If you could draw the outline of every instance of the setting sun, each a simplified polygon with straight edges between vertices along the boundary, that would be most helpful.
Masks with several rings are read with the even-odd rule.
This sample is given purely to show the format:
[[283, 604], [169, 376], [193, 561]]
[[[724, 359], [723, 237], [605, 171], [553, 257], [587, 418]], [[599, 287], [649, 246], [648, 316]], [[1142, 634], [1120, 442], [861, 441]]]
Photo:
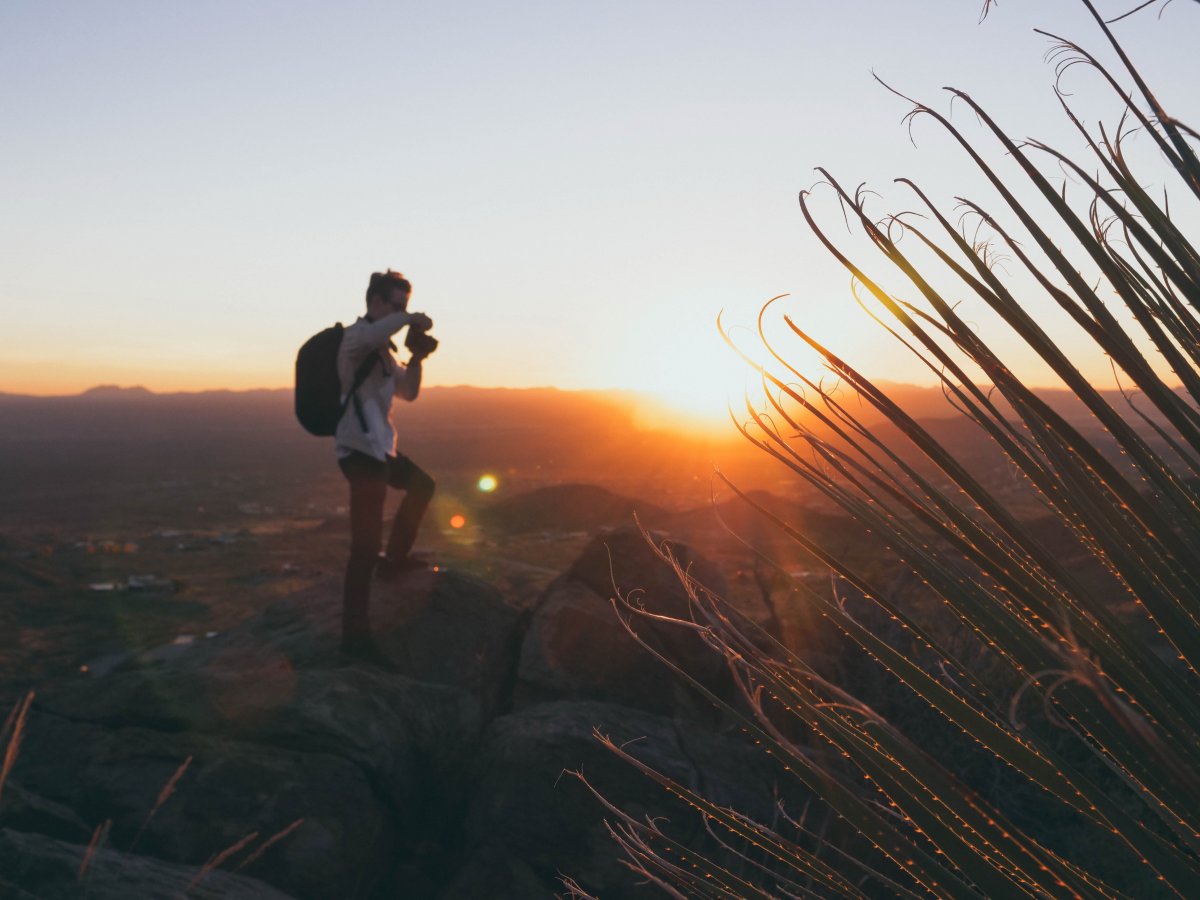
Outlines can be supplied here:
[[[728, 434], [730, 426], [730, 406], [738, 415], [743, 409], [747, 395], [757, 405], [763, 393], [760, 372], [725, 343], [715, 325], [711, 325], [709, 333], [698, 333], [689, 340], [678, 340], [660, 349], [644, 367], [645, 375], [638, 391], [647, 397], [638, 407], [639, 424], [649, 427], [667, 427], [702, 433]], [[772, 341], [787, 347], [789, 361], [806, 377], [818, 381], [828, 374], [819, 355], [788, 330], [779, 319], [772, 327]], [[787, 382], [796, 381], [792, 373], [779, 371], [755, 332], [746, 327], [734, 327], [729, 334], [742, 350]]]

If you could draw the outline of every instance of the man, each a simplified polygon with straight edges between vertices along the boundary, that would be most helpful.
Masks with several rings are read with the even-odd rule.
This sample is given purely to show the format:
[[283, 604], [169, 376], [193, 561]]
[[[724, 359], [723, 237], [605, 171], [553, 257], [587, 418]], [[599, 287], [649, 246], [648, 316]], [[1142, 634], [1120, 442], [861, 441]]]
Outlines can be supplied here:
[[[391, 404], [396, 396], [410, 402], [417, 398], [421, 383], [423, 354], [416, 350], [406, 366], [397, 362], [392, 353], [397, 348], [390, 338], [404, 327], [425, 332], [433, 326], [429, 316], [406, 311], [413, 290], [402, 274], [390, 271], [371, 274], [366, 296], [367, 314], [345, 329], [338, 356], [338, 369], [344, 403], [362, 365], [370, 370], [347, 404], [336, 431], [336, 457], [350, 489], [351, 549], [344, 580], [342, 654], [346, 662], [364, 662], [384, 668], [393, 668], [372, 640], [368, 611], [371, 578], [374, 573], [385, 579], [424, 564], [409, 555], [424, 513], [436, 487], [432, 478], [407, 457], [396, 453], [396, 436], [390, 421]], [[393, 521], [384, 557], [380, 558], [385, 495], [389, 486], [406, 493]]]

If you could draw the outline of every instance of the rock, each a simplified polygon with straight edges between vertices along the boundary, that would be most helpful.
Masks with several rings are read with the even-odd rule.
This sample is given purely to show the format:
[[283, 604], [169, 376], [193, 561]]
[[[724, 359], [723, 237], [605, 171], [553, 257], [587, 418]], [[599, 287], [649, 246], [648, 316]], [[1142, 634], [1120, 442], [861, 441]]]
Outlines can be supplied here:
[[[798, 809], [805, 795], [796, 781], [784, 773], [759, 749], [739, 738], [712, 734], [668, 719], [613, 704], [557, 701], [523, 709], [493, 721], [480, 752], [477, 784], [464, 829], [469, 858], [447, 896], [457, 899], [483, 895], [496, 900], [522, 900], [562, 894], [561, 875], [571, 876], [591, 892], [606, 899], [646, 895], [633, 886], [638, 879], [619, 862], [618, 849], [602, 821], [611, 816], [570, 770], [579, 770], [604, 797], [638, 819], [648, 814], [667, 817], [671, 831], [684, 842], [704, 842], [703, 827], [697, 815], [632, 766], [602, 746], [592, 733], [597, 728], [646, 763], [714, 801], [770, 822], [777, 789], [792, 811]], [[531, 873], [541, 881], [541, 893], [532, 893], [527, 885]]]
[[[172, 862], [198, 864], [252, 832], [260, 835], [247, 851], [300, 818], [305, 821], [247, 871], [299, 897], [366, 896], [390, 890], [429, 867], [446, 868], [465, 802], [470, 763], [487, 720], [484, 705], [507, 705], [521, 617], [485, 585], [456, 575], [428, 572], [385, 587], [376, 621], [381, 643], [426, 682], [361, 666], [333, 668], [330, 627], [340, 620], [340, 596], [307, 594], [269, 608], [244, 625], [150, 662], [43, 689], [37, 697], [15, 773], [23, 786], [72, 811], [90, 827], [111, 817], [113, 846], [148, 852]], [[137, 836], [163, 787], [187, 756], [194, 757], [172, 795]]]
[[[53, 801], [70, 806], [89, 825], [112, 819], [110, 846], [125, 852], [143, 852], [172, 863], [197, 866], [255, 832], [258, 837], [231, 862], [235, 865], [298, 819], [304, 822], [247, 868], [247, 873], [303, 899], [345, 895], [345, 885], [384, 881], [390, 876], [390, 849], [400, 842], [401, 828], [395, 813], [373, 787], [361, 768], [332, 753], [291, 751], [188, 732], [169, 733], [134, 727], [109, 728], [36, 711], [28, 721], [23, 748], [15, 770], [22, 783]], [[151, 816], [160, 792], [189, 756], [193, 759], [162, 806]]]
[[[526, 615], [509, 606], [496, 588], [463, 574], [444, 569], [412, 571], [392, 582], [373, 583], [370, 615], [376, 641], [406, 676], [419, 681], [464, 689], [475, 696], [488, 716], [508, 702], [519, 644], [526, 625]], [[341, 623], [341, 579], [328, 579], [301, 593], [275, 603], [237, 628], [210, 639], [186, 645], [163, 662], [211, 660], [213, 669], [242, 667], [249, 664], [260, 670], [276, 664], [296, 670], [336, 667]]]
[[30, 831], [68, 841], [88, 841], [91, 833], [90, 827], [69, 808], [61, 803], [56, 803], [25, 789], [12, 778], [5, 783], [0, 796], [0, 820], [6, 827], [21, 831]]
[[468, 691], [479, 700], [488, 717], [508, 710], [519, 650], [528, 622], [528, 615], [507, 605], [499, 591], [486, 583], [457, 572], [443, 570], [438, 572], [419, 571], [395, 583], [377, 585], [372, 598], [372, 623], [379, 644], [405, 673], [426, 682], [451, 686]]
[[[659, 558], [639, 529], [628, 527], [597, 536], [587, 546], [565, 575], [567, 579], [581, 582], [605, 598], [611, 597], [615, 586], [623, 595], [638, 591], [650, 609], [670, 615], [687, 615], [688, 606], [687, 597], [673, 569]], [[655, 545], [666, 547], [682, 566], [700, 582], [718, 594], [724, 594], [727, 586], [717, 567], [681, 542], [672, 540], [659, 534], [650, 534]]]
[[198, 867], [173, 865], [159, 860], [102, 847], [94, 852], [82, 879], [79, 875], [87, 844], [72, 844], [44, 836], [3, 828], [0, 832], [0, 894], [13, 900], [76, 900], [82, 896], [93, 900], [176, 900], [184, 896], [196, 900], [288, 900], [289, 896], [260, 881], [215, 869], [189, 889], [189, 885], [198, 874]]
[[132, 727], [165, 732], [213, 735], [264, 745], [291, 753], [316, 753], [336, 755], [363, 770], [389, 803], [401, 809], [412, 805], [414, 793], [427, 781], [426, 767], [463, 767], [486, 722], [478, 701], [462, 690], [383, 674], [365, 667], [321, 670], [294, 670], [284, 658], [264, 653], [254, 660], [227, 654], [200, 660], [177, 659], [170, 665], [126, 671], [98, 682], [78, 682], [45, 690], [34, 703], [37, 711], [72, 721], [113, 729]]
[[[29, 857], [50, 859], [13, 877], [0, 865], [0, 887], [39, 896], [68, 896], [72, 871], [60, 858], [76, 858], [96, 825], [110, 819], [111, 877], [97, 875], [92, 897], [117, 896], [121, 884], [130, 896], [179, 895], [177, 880], [251, 834], [253, 838], [222, 866], [232, 871], [277, 835], [286, 834], [243, 869], [248, 877], [298, 898], [461, 900], [477, 897], [519, 900], [562, 894], [561, 871], [608, 898], [625, 896], [633, 882], [603, 824], [604, 808], [585, 787], [562, 771], [581, 767], [600, 791], [633, 814], [670, 814], [683, 841], [706, 840], [699, 822], [662, 790], [593, 739], [594, 724], [632, 746], [654, 766], [751, 814], [770, 814], [775, 775], [770, 760], [739, 739], [703, 732], [709, 704], [678, 686], [674, 675], [628, 636], [609, 605], [609, 550], [621, 590], [644, 587], [646, 608], [686, 616], [687, 599], [673, 574], [631, 530], [599, 539], [547, 590], [532, 621], [489, 586], [456, 572], [424, 570], [374, 587], [372, 613], [377, 639], [403, 674], [337, 664], [341, 583], [333, 578], [275, 604], [220, 635], [129, 660], [100, 677], [83, 676], [39, 688], [0, 815], [15, 836], [0, 852], [20, 856], [20, 840], [50, 842]], [[694, 635], [638, 621], [638, 632], [722, 692], [723, 661]], [[273, 896], [216, 877], [204, 883], [235, 896]], [[677, 549], [703, 579], [720, 588], [715, 571], [684, 548]]]
[[[713, 706], [631, 636], [617, 616], [631, 618], [631, 626], [643, 640], [730, 702], [736, 698], [723, 658], [690, 629], [633, 616], [619, 606], [613, 609], [614, 581], [619, 592], [652, 613], [688, 620], [692, 617], [689, 599], [672, 568], [658, 558], [639, 532], [627, 529], [593, 539], [570, 569], [552, 584], [535, 612], [520, 657], [514, 701], [517, 707], [555, 699], [584, 699], [610, 701], [662, 714], [707, 721], [714, 717]], [[683, 566], [703, 583], [720, 593], [726, 587], [717, 569], [681, 544], [671, 546]]]
[[493, 900], [550, 900], [562, 894], [560, 887], [548, 886], [528, 864], [496, 845], [485, 845], [460, 864], [453, 880], [438, 896], [438, 900], [477, 900], [483, 896]]

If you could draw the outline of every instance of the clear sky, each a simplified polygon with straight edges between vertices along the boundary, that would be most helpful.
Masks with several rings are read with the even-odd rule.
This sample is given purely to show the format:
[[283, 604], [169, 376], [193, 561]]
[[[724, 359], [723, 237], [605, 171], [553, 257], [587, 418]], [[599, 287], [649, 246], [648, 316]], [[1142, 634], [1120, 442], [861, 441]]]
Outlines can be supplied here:
[[[715, 335], [714, 318], [722, 308], [733, 325], [750, 325], [766, 298], [789, 292], [788, 310], [875, 376], [916, 381], [922, 375], [854, 310], [844, 274], [806, 231], [795, 200], [823, 164], [851, 186], [863, 180], [883, 194], [879, 212], [909, 204], [890, 179], [913, 175], [941, 201], [974, 189], [980, 180], [932, 123], [917, 124], [915, 150], [901, 121], [908, 107], [873, 81], [872, 69], [899, 89], [947, 110], [942, 84], [967, 88], [1015, 132], [1079, 145], [1058, 119], [1040, 25], [1106, 51], [1097, 29], [1075, 0], [1004, 0], [981, 25], [976, 0], [817, 2], [813, 0], [606, 0], [251, 2], [4, 2], [0, 12], [0, 391], [64, 394], [105, 382], [160, 390], [288, 386], [296, 347], [322, 326], [360, 315], [368, 273], [393, 266], [415, 282], [414, 308], [432, 315], [442, 347], [426, 366], [427, 384], [640, 388], [668, 397], [723, 390], [736, 366]], [[1170, 110], [1195, 125], [1199, 4], [1176, 1], [1159, 20], [1151, 10], [1117, 26]], [[1067, 85], [1112, 102], [1082, 71]], [[1099, 0], [1102, 12], [1115, 15], [1136, 3]], [[954, 120], [979, 133], [960, 106]], [[828, 222], [840, 230], [838, 211], [826, 203]]]

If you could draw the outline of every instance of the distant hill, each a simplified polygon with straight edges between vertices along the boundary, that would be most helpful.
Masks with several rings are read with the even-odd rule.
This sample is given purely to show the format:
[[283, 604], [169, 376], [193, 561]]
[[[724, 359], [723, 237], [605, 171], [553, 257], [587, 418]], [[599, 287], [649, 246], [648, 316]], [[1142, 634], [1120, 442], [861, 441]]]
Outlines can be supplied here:
[[[203, 486], [222, 479], [248, 477], [275, 484], [310, 484], [324, 478], [340, 484], [329, 439], [312, 438], [295, 422], [290, 389], [157, 394], [142, 387], [126, 388], [105, 385], [74, 396], [42, 397], [0, 393], [0, 492], [11, 508], [40, 509], [51, 503], [80, 503], [88, 499], [99, 508], [112, 508], [148, 485], [190, 485], [200, 496]], [[599, 482], [630, 498], [648, 497], [668, 508], [694, 506], [707, 496], [715, 467], [744, 488], [762, 488], [778, 493], [804, 492], [797, 478], [730, 429], [722, 439], [640, 428], [629, 392], [568, 391], [551, 388], [514, 389], [449, 386], [424, 388], [415, 404], [399, 404], [395, 416], [401, 451], [422, 463], [448, 488], [493, 471], [511, 489]], [[980, 429], [957, 414], [938, 389], [887, 384], [891, 396], [965, 461], [1004, 485], [1008, 470]], [[841, 399], [875, 436], [909, 460], [917, 460], [909, 441], [853, 397]], [[1046, 393], [1047, 400], [1103, 447], [1111, 445], [1075, 399], [1060, 391]], [[1128, 408], [1119, 393], [1106, 395], [1119, 410]], [[539, 521], [536, 508], [520, 512], [531, 522]], [[611, 506], [593, 497], [589, 503], [604, 511]]]
[[[333, 441], [308, 435], [295, 420], [290, 389], [165, 394], [106, 388], [79, 395], [55, 397], [0, 395], [0, 493], [13, 516], [18, 509], [39, 513], [58, 504], [87, 504], [95, 513], [121, 508], [155, 490], [187, 491], [194, 509], [213, 485], [239, 479], [261, 485], [343, 485], [333, 458]], [[727, 439], [714, 441], [638, 429], [627, 396], [616, 393], [551, 389], [491, 389], [459, 386], [425, 388], [416, 402], [399, 404], [394, 417], [401, 449], [433, 474], [446, 493], [474, 482], [482, 472], [494, 472], [510, 488], [596, 480], [617, 484], [625, 494], [659, 497], [671, 492], [692, 494], [703, 491], [715, 465], [750, 478], [764, 469], [761, 454], [732, 431]]]
[[[280, 426], [291, 432], [288, 436], [312, 441], [294, 420], [291, 389], [155, 393], [140, 387], [99, 386], [77, 395], [40, 397], [0, 393], [0, 413], [6, 428], [0, 439], [79, 436], [84, 429], [91, 436], [170, 428], [191, 431], [256, 429]], [[401, 431], [475, 429], [485, 422], [497, 440], [508, 431], [539, 427], [551, 432], [556, 421], [566, 429], [586, 420], [590, 424], [605, 420], [612, 428], [630, 427], [631, 417], [620, 395], [597, 391], [563, 391], [551, 388], [513, 389], [459, 386], [424, 388], [417, 402], [397, 405], [396, 420]]]
[[[613, 417], [612, 426], [636, 426], [638, 417], [636, 410], [647, 402], [641, 394], [626, 390], [564, 390], [551, 387], [527, 388], [483, 388], [471, 386], [437, 386], [423, 388], [419, 401], [411, 406], [402, 405], [404, 417], [418, 426], [428, 421], [495, 419], [497, 425], [525, 425], [566, 415], [568, 423], [574, 417], [602, 412]], [[243, 410], [272, 408], [290, 417], [292, 394], [289, 388], [158, 393], [141, 386], [98, 385], [76, 395], [37, 396], [0, 392], [0, 414], [15, 405], [42, 408], [52, 415], [64, 410], [79, 411], [92, 404], [110, 411], [113, 401], [163, 410], [171, 409], [186, 413], [220, 409], [232, 415]], [[876, 385], [916, 420], [962, 418], [939, 387], [877, 381]], [[1090, 417], [1083, 405], [1069, 390], [1048, 389], [1037, 392], [1049, 405], [1074, 424], [1087, 422]], [[834, 390], [835, 399], [870, 426], [882, 419], [844, 387]], [[1126, 398], [1117, 390], [1099, 391], [1107, 402], [1124, 415], [1134, 415]], [[1009, 412], [1009, 408], [998, 395], [991, 397], [1000, 409]], [[1143, 401], [1138, 408], [1149, 406]]]
[[124, 387], [115, 385], [99, 385], [82, 392], [81, 396], [99, 399], [137, 399], [150, 396], [152, 392], [143, 386]]

